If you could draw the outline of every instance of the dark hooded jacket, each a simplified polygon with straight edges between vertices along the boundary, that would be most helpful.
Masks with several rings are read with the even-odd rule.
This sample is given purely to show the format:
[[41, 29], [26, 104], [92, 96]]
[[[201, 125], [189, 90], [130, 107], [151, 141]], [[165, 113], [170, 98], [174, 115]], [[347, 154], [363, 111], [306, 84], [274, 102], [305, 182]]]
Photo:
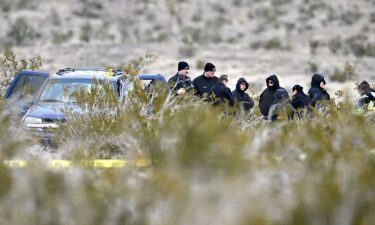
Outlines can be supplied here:
[[215, 76], [211, 78], [208, 78], [203, 75], [200, 75], [193, 80], [193, 86], [195, 91], [195, 95], [196, 95], [199, 97], [203, 97], [204, 94], [210, 94], [211, 89], [217, 84], [219, 83], [219, 78]]
[[[249, 86], [248, 82], [243, 78], [240, 78], [237, 83], [236, 86], [235, 90], [232, 93], [235, 103], [237, 103], [239, 105], [240, 109], [242, 109], [246, 111], [250, 111], [250, 109], [254, 106], [254, 102], [253, 100], [246, 92]], [[245, 83], [246, 85], [245, 91], [244, 89], [243, 92], [240, 88], [241, 83]]]
[[[268, 113], [270, 108], [274, 101], [274, 97], [276, 90], [280, 88], [285, 90], [284, 88], [280, 87], [279, 82], [279, 81], [276, 75], [272, 75], [266, 79], [267, 88], [261, 93], [259, 103], [259, 107], [262, 114], [266, 117], [268, 116]], [[273, 86], [269, 86], [268, 81], [271, 80], [275, 83], [274, 84]]]
[[297, 92], [292, 98], [291, 104], [296, 110], [303, 109], [309, 106], [310, 104], [310, 99], [303, 91], [303, 90], [298, 91], [297, 89]]
[[369, 102], [375, 102], [375, 96], [374, 98], [375, 93], [375, 90], [371, 88], [368, 82], [366, 81], [362, 81], [358, 86], [358, 90], [360, 93], [361, 97], [358, 101], [358, 107], [363, 108], [367, 106], [371, 103]]
[[267, 115], [268, 120], [272, 120], [273, 121], [277, 119], [279, 111], [285, 109], [292, 111], [291, 106], [289, 103], [289, 96], [286, 90], [282, 88], [280, 88], [276, 90], [273, 103], [270, 107], [268, 117]]
[[328, 101], [330, 100], [330, 96], [326, 90], [320, 87], [320, 83], [323, 82], [325, 83], [324, 77], [322, 75], [318, 74], [314, 74], [312, 78], [311, 85], [311, 87], [308, 93], [310, 100], [310, 105], [314, 107], [316, 107], [318, 102], [324, 100]]
[[228, 105], [232, 107], [234, 106], [234, 100], [230, 90], [226, 85], [221, 82], [218, 82], [211, 90], [211, 96], [213, 99], [213, 104], [216, 105], [224, 105], [226, 102], [230, 104]]
[[174, 76], [169, 79], [168, 84], [169, 84], [171, 89], [175, 91], [179, 90], [179, 89], [183, 88], [187, 90], [189, 90], [193, 88], [192, 82], [189, 76], [179, 75], [178, 71]]

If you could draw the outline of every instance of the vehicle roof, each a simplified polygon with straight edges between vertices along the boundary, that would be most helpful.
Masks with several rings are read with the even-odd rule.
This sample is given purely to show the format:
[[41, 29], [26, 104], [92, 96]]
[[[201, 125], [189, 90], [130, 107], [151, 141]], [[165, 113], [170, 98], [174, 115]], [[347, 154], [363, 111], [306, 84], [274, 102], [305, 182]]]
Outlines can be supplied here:
[[57, 72], [49, 79], [56, 79], [60, 80], [67, 79], [86, 79], [90, 80], [91, 79], [104, 80], [115, 81], [124, 76], [124, 74], [122, 70], [113, 69], [109, 70], [108, 70], [104, 68], [90, 68], [86, 67], [84, 68], [68, 68], [62, 69]]
[[48, 75], [46, 76], [50, 75], [46, 72], [34, 71], [26, 70], [22, 70], [20, 71], [15, 75], [22, 75], [20, 74], [25, 75], [40, 75], [44, 76]]
[[100, 75], [87, 75], [81, 74], [83, 75], [72, 74], [68, 74], [63, 76], [58, 75], [54, 75], [49, 79], [55, 80], [59, 80], [84, 79], [91, 80], [95, 79], [98, 80], [102, 80], [115, 81], [124, 76], [108, 77]]
[[139, 79], [156, 79], [165, 80], [164, 76], [163, 76], [160, 74], [143, 74], [135, 76]]

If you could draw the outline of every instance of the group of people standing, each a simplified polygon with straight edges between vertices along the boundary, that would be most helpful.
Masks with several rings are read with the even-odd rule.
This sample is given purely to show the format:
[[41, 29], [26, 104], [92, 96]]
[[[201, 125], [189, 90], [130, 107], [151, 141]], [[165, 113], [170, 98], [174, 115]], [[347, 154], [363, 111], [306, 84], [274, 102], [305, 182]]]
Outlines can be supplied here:
[[174, 76], [169, 79], [168, 83], [170, 84], [172, 91], [176, 96], [183, 95], [187, 92], [192, 92], [196, 96], [210, 102], [215, 106], [219, 106], [227, 105], [230, 107], [238, 106], [241, 110], [248, 111], [254, 106], [254, 100], [245, 92], [249, 89], [249, 84], [244, 78], [240, 78], [237, 83], [236, 88], [233, 92], [227, 87], [228, 79], [228, 75], [222, 75], [219, 77], [215, 77], [216, 67], [211, 63], [205, 63], [203, 74], [197, 77], [193, 80], [191, 80], [188, 74], [189, 68], [189, 64], [183, 61], [178, 63], [178, 72]]
[[[246, 92], [249, 87], [249, 83], [242, 77], [238, 79], [235, 90], [231, 91], [227, 86], [228, 80], [228, 75], [215, 76], [216, 68], [212, 63], [205, 63], [203, 74], [191, 80], [189, 76], [189, 64], [183, 61], [178, 63], [178, 72], [172, 77], [168, 81], [171, 87], [173, 94], [177, 96], [183, 95], [188, 92], [192, 92], [196, 96], [210, 102], [215, 106], [235, 107], [245, 113], [250, 111], [254, 106], [254, 101]], [[292, 117], [296, 116], [300, 118], [304, 117], [304, 113], [313, 108], [321, 108], [323, 102], [330, 101], [330, 94], [325, 90], [326, 82], [323, 75], [317, 74], [313, 74], [311, 82], [311, 87], [306, 95], [301, 85], [294, 85], [292, 89], [292, 98], [290, 99], [287, 90], [280, 86], [277, 75], [270, 75], [266, 80], [266, 87], [261, 94], [259, 100], [259, 107], [261, 112], [265, 119], [272, 120], [277, 120], [280, 111], [289, 111], [288, 117]], [[374, 91], [365, 80], [358, 85], [358, 91], [362, 98], [358, 103], [359, 107], [365, 107], [375, 103]]]

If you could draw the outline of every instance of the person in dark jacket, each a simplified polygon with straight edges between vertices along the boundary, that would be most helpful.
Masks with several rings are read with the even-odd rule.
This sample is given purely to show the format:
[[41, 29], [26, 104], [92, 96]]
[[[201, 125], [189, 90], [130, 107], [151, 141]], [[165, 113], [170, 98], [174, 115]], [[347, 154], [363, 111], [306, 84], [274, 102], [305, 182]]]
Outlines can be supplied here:
[[282, 88], [280, 88], [276, 90], [273, 103], [270, 108], [269, 111], [267, 118], [269, 120], [273, 121], [277, 120], [278, 117], [282, 111], [286, 111], [289, 118], [290, 113], [293, 111], [292, 107], [289, 103], [289, 96], [286, 90]]
[[188, 75], [189, 70], [189, 66], [187, 62], [182, 61], [178, 63], [178, 71], [174, 76], [170, 78], [168, 82], [172, 91], [175, 92], [176, 95], [182, 95], [193, 88], [191, 79], [190, 78]]
[[293, 94], [291, 104], [296, 110], [303, 109], [309, 106], [310, 102], [310, 98], [303, 92], [303, 87], [297, 84], [298, 85], [293, 86], [293, 89], [292, 87]]
[[215, 66], [211, 63], [207, 63], [204, 68], [204, 73], [201, 75], [195, 78], [192, 83], [195, 91], [195, 95], [202, 98], [202, 97], [206, 96], [207, 97], [210, 93], [211, 89], [219, 82], [219, 79], [215, 76], [214, 75], [216, 70]]
[[359, 93], [361, 97], [358, 101], [357, 106], [360, 108], [365, 109], [369, 107], [374, 107], [375, 101], [375, 91], [374, 89], [370, 87], [369, 83], [366, 81], [362, 81], [357, 87], [358, 93]]
[[234, 105], [234, 100], [230, 89], [226, 86], [228, 82], [228, 76], [226, 75], [221, 75], [219, 79], [219, 81], [211, 90], [211, 97], [213, 101], [213, 105], [217, 106], [219, 105], [223, 105], [226, 103], [228, 103], [232, 108]]
[[319, 74], [314, 74], [312, 77], [311, 86], [310, 91], [309, 89], [308, 93], [310, 100], [310, 105], [317, 108], [320, 108], [321, 106], [320, 102], [323, 101], [328, 101], [330, 100], [330, 96], [326, 90], [325, 89], [326, 82], [323, 76]]
[[242, 110], [248, 112], [254, 106], [254, 102], [252, 98], [246, 93], [247, 88], [248, 90], [249, 85], [245, 78], [239, 78], [239, 79], [237, 82], [235, 90], [232, 93], [234, 99], [236, 104], [238, 104], [238, 105], [241, 111]]
[[[276, 90], [280, 88], [285, 90], [286, 94], [287, 93], [286, 90], [279, 85], [279, 81], [276, 75], [272, 75], [266, 79], [267, 88], [261, 93], [259, 101], [259, 107], [261, 112], [265, 118], [267, 118], [269, 111], [269, 110], [271, 106], [274, 102], [274, 97]], [[287, 97], [289, 98], [289, 94]]]
[[[303, 91], [303, 87], [298, 84], [292, 87], [293, 94], [291, 104], [295, 110], [297, 115], [299, 119], [302, 119], [304, 116], [304, 112], [302, 111], [306, 111], [306, 113], [308, 113], [307, 110], [310, 104], [310, 99]], [[294, 112], [292, 115], [292, 119], [294, 116]]]

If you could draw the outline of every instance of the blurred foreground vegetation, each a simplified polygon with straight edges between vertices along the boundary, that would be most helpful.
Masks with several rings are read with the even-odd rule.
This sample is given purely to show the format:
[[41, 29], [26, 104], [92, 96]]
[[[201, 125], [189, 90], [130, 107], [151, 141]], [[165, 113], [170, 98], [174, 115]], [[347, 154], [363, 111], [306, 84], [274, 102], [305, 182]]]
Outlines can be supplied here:
[[[12, 122], [2, 100], [0, 107], [0, 159], [18, 158], [40, 160], [40, 164], [23, 169], [11, 169], [0, 166], [0, 212], [1, 224], [167, 224], [276, 224], [375, 224], [375, 165], [374, 112], [358, 112], [344, 95], [336, 96], [336, 103], [332, 103], [325, 112], [316, 112], [313, 118], [291, 122], [284, 120], [272, 123], [262, 120], [257, 109], [248, 117], [228, 116], [204, 103], [195, 101], [189, 97], [182, 99], [171, 98], [167, 93], [157, 90], [150, 96], [136, 84], [134, 90], [122, 101], [118, 101], [108, 88], [105, 95], [97, 95], [95, 101], [91, 95], [97, 91], [93, 86], [91, 93], [77, 93], [77, 101], [87, 113], [83, 115], [69, 114], [69, 122], [61, 127], [61, 142], [57, 151], [66, 159], [124, 158], [133, 159], [145, 157], [152, 159], [152, 165], [147, 168], [103, 169], [99, 170], [79, 168], [61, 169], [51, 169], [46, 166], [42, 157], [29, 155], [31, 143], [27, 140], [27, 135], [19, 128], [9, 128]], [[128, 70], [136, 70], [129, 64]], [[150, 100], [153, 108], [150, 114]]]

